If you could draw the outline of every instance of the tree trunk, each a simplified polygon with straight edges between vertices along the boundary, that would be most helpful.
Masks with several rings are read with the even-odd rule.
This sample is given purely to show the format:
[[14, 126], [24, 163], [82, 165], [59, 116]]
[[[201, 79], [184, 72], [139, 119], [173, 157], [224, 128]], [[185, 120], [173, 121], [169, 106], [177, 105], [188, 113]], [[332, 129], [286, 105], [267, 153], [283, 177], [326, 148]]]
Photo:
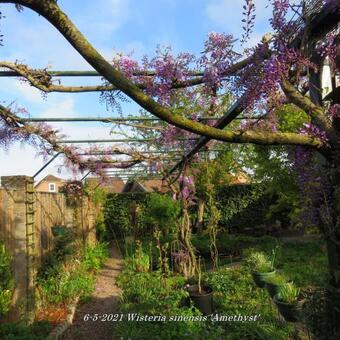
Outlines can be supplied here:
[[329, 334], [326, 335], [330, 338], [340, 339], [340, 256], [340, 161], [339, 163], [340, 153], [338, 149], [334, 154], [333, 160], [330, 164], [330, 181], [331, 187], [328, 202], [326, 201], [325, 206], [321, 208], [321, 214], [327, 247], [327, 252], [329, 267], [329, 284], [327, 287], [327, 317], [329, 328]]
[[203, 200], [199, 199], [198, 204], [197, 221], [196, 226], [198, 234], [199, 233], [203, 230], [203, 219], [205, 206], [205, 202]]
[[186, 253], [187, 253], [188, 257], [183, 263], [183, 268], [185, 268], [183, 273], [187, 277], [191, 277], [195, 275], [197, 267], [195, 252], [194, 248], [191, 242], [191, 232], [190, 217], [187, 209], [183, 207], [182, 210], [182, 215], [179, 227], [178, 236], [178, 240]]

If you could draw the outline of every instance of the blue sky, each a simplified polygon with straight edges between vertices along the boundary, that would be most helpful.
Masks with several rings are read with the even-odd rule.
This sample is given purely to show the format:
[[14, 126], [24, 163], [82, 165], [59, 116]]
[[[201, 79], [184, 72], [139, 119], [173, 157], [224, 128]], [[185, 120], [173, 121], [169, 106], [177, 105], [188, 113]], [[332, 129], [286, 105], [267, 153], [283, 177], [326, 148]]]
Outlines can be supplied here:
[[[129, 53], [134, 51], [134, 56], [139, 59], [144, 55], [152, 56], [157, 45], [171, 46], [175, 52], [185, 51], [197, 54], [201, 52], [206, 35], [212, 31], [231, 33], [238, 39], [242, 34], [241, 23], [241, 11], [244, 0], [80, 0], [59, 0], [58, 3], [76, 25], [108, 60], [117, 52]], [[34, 67], [49, 67], [55, 70], [87, 70], [91, 68], [53, 27], [41, 17], [26, 8], [21, 14], [15, 10], [13, 5], [1, 5], [0, 10], [6, 17], [0, 21], [1, 31], [4, 36], [3, 47], [0, 47], [1, 60], [12, 61], [18, 60]], [[43, 99], [39, 91], [14, 79], [0, 78], [1, 94], [0, 101], [7, 103], [15, 102], [18, 106], [27, 108], [31, 116], [105, 116], [118, 114], [106, 111], [105, 105], [99, 103], [98, 94], [49, 94], [47, 99]], [[29, 146], [13, 145], [8, 152], [0, 150], [0, 175], [32, 175], [43, 163], [43, 159], [35, 156], [36, 151]], [[111, 129], [104, 124], [64, 123], [54, 124], [71, 138], [109, 138]], [[267, 0], [253, 0], [258, 10], [255, 28], [248, 45], [252, 45], [260, 40], [263, 35], [269, 31], [268, 19], [270, 14], [270, 9], [266, 8]], [[66, 79], [66, 84], [92, 84], [101, 80], [83, 79]], [[131, 104], [123, 106], [124, 114], [138, 114], [138, 106]], [[50, 166], [40, 177], [50, 173], [57, 174], [57, 166]], [[70, 176], [64, 169], [61, 176]]]

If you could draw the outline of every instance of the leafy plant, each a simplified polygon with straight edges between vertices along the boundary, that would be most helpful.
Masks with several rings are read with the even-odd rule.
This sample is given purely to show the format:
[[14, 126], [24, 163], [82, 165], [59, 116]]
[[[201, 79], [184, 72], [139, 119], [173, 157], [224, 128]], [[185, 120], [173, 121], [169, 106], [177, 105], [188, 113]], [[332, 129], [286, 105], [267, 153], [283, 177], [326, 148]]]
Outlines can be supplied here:
[[52, 251], [44, 260], [41, 267], [38, 272], [38, 276], [42, 278], [49, 276], [54, 272], [58, 272], [67, 259], [75, 255], [76, 249], [73, 244], [74, 240], [74, 233], [71, 228], [67, 228], [65, 233], [55, 237], [54, 240], [54, 246]]
[[[143, 236], [151, 231], [151, 226], [145, 215], [146, 215], [145, 211], [148, 204], [150, 193], [125, 193], [123, 194], [108, 194], [103, 208], [105, 227], [106, 225], [106, 232], [105, 239], [110, 240], [114, 238], [122, 238], [128, 235]], [[131, 222], [131, 211], [136, 204], [139, 208], [138, 215], [137, 213], [134, 227]]]
[[148, 254], [144, 252], [143, 247], [141, 242], [137, 242], [137, 246], [135, 250], [135, 253], [132, 257], [132, 264], [133, 270], [137, 271], [138, 272], [145, 272], [149, 271], [150, 267], [150, 258]]
[[176, 201], [169, 196], [165, 194], [152, 193], [149, 198], [147, 207], [145, 209], [146, 217], [145, 215], [145, 220], [149, 223], [160, 229], [164, 235], [174, 231], [175, 223], [179, 215], [180, 207], [178, 201]]
[[278, 297], [280, 301], [287, 303], [292, 304], [296, 303], [300, 292], [299, 288], [295, 287], [294, 283], [288, 282], [280, 286], [279, 289]]
[[[136, 273], [126, 269], [119, 276], [117, 280], [118, 285], [123, 289], [122, 303], [120, 307], [120, 312], [126, 315], [133, 312], [142, 315], [162, 315], [167, 319], [162, 322], [130, 322], [125, 319], [123, 321], [116, 324], [115, 335], [131, 338], [169, 339], [198, 338], [204, 334], [210, 339], [217, 339], [221, 333], [221, 329], [215, 326], [207, 332], [206, 322], [199, 322], [201, 315], [199, 311], [189, 305], [183, 303], [188, 297], [188, 292], [184, 289], [186, 281], [185, 277], [179, 276], [166, 277], [157, 272], [150, 272]], [[179, 322], [169, 321], [169, 317], [175, 317], [179, 318], [184, 317], [190, 317], [198, 321], [193, 321]]]
[[[213, 324], [223, 326], [224, 332], [221, 339], [278, 339], [283, 340], [290, 339], [293, 331], [288, 325], [280, 325], [277, 321], [277, 317], [275, 312], [269, 303], [268, 296], [264, 290], [254, 290], [251, 275], [247, 269], [242, 266], [240, 267], [221, 267], [216, 271], [206, 272], [203, 276], [206, 283], [212, 286], [214, 293], [214, 305], [219, 315], [253, 315], [260, 314], [260, 318], [255, 322], [228, 322], [215, 323]], [[266, 330], [270, 331], [271, 336], [267, 335]]]
[[11, 263], [12, 259], [10, 255], [5, 248], [5, 245], [0, 241], [0, 315], [6, 314], [9, 310], [12, 297], [14, 288], [14, 281], [12, 272], [11, 267]]
[[37, 278], [38, 286], [37, 286], [41, 302], [41, 303], [54, 304], [67, 304], [79, 296], [84, 299], [90, 296], [94, 287], [94, 274], [101, 266], [108, 255], [107, 246], [106, 244], [98, 244], [94, 246], [88, 246], [78, 252], [78, 254], [68, 261], [51, 263], [51, 266], [47, 267], [39, 273]]
[[94, 246], [87, 246], [84, 251], [83, 259], [82, 264], [86, 270], [91, 270], [95, 271], [99, 270], [103, 263], [108, 257], [109, 253], [108, 252], [108, 244], [106, 243], [99, 243]]
[[264, 273], [273, 271], [273, 264], [269, 257], [264, 253], [262, 252], [253, 251], [249, 251], [248, 255], [246, 258], [245, 262], [248, 268], [249, 268], [254, 272]]
[[77, 267], [76, 262], [66, 268], [66, 266], [59, 270], [57, 273], [53, 272], [44, 279], [38, 279], [38, 290], [40, 298], [42, 304], [53, 304], [57, 305], [64, 304], [68, 304], [78, 296], [88, 297], [92, 293], [94, 284], [94, 279], [92, 274], [87, 272], [84, 268]]

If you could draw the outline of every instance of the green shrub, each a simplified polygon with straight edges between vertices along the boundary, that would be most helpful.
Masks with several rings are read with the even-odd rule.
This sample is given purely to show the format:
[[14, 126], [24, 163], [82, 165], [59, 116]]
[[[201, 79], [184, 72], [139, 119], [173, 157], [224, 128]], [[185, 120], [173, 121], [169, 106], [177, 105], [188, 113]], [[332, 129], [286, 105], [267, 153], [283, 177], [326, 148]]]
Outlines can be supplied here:
[[92, 274], [87, 272], [82, 268], [73, 269], [65, 268], [60, 270], [57, 275], [52, 275], [42, 280], [38, 280], [38, 289], [43, 303], [54, 304], [68, 304], [78, 296], [81, 296], [85, 298], [90, 296], [93, 290], [94, 282], [94, 278]]
[[98, 245], [85, 247], [84, 250], [79, 252], [80, 255], [77, 259], [76, 257], [64, 263], [53, 264], [51, 267], [45, 269], [37, 278], [39, 295], [42, 303], [53, 304], [67, 304], [79, 296], [83, 299], [89, 298], [93, 290], [95, 281], [94, 274], [101, 266], [108, 255], [107, 246], [106, 244], [96, 244]]
[[109, 256], [108, 249], [108, 244], [106, 243], [99, 243], [93, 246], [89, 246], [85, 247], [85, 249], [83, 257], [82, 264], [86, 270], [90, 270], [96, 271], [100, 269], [103, 263], [108, 257]]
[[265, 219], [265, 214], [269, 207], [274, 201], [265, 194], [264, 188], [260, 185], [245, 185], [235, 185], [223, 186], [218, 189], [216, 198], [219, 209], [221, 212], [221, 217], [220, 224], [229, 231], [234, 230], [242, 229], [246, 227], [261, 225]]
[[167, 235], [170, 232], [174, 232], [175, 224], [179, 214], [180, 208], [178, 201], [176, 201], [169, 196], [165, 194], [152, 193], [148, 199], [148, 203], [145, 209], [145, 221], [156, 228], [163, 231], [163, 235]]
[[0, 339], [5, 340], [45, 340], [47, 336], [52, 329], [52, 325], [46, 321], [40, 321], [36, 322], [29, 326], [27, 326], [23, 323], [14, 323], [0, 324]]
[[[145, 210], [148, 204], [150, 193], [124, 193], [120, 194], [108, 194], [103, 209], [104, 217], [106, 228], [106, 234], [105, 239], [109, 241], [115, 238], [122, 238], [127, 235], [135, 235], [140, 237], [149, 233], [149, 235], [152, 228], [145, 219]], [[131, 213], [134, 206], [138, 206], [139, 210], [136, 217], [136, 225], [132, 227]]]
[[41, 267], [38, 272], [38, 277], [42, 277], [40, 278], [51, 276], [54, 272], [57, 274], [61, 267], [67, 259], [75, 255], [75, 250], [76, 248], [73, 243], [75, 238], [74, 232], [68, 228], [65, 234], [58, 236], [54, 237], [54, 245], [53, 249], [43, 262]]
[[250, 250], [245, 260], [245, 261], [246, 266], [252, 271], [261, 273], [270, 272], [274, 270], [272, 262], [266, 254], [262, 252], [259, 252]]
[[6, 250], [4, 244], [0, 241], [0, 315], [6, 314], [9, 310], [12, 298], [14, 287], [14, 281], [11, 266], [12, 259], [10, 255]]

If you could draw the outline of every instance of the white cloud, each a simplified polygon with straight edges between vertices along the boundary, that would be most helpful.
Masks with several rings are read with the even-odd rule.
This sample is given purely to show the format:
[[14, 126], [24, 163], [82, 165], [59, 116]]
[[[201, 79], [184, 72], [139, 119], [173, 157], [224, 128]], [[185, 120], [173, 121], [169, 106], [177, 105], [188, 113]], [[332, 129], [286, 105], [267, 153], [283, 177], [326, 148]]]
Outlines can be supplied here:
[[43, 117], [47, 117], [51, 118], [56, 117], [66, 117], [71, 115], [75, 115], [75, 102], [73, 98], [71, 97], [62, 97], [66, 98], [61, 101], [50, 104], [48, 108], [40, 113], [39, 116]]
[[[82, 9], [82, 13], [79, 17], [79, 11], [77, 11], [77, 15], [74, 22], [78, 28], [82, 31], [89, 40], [101, 45], [105, 44], [106, 46], [111, 42], [112, 34], [113, 33], [121, 28], [131, 17], [130, 0], [102, 0], [83, 2], [85, 1], [76, 0], [72, 6], [73, 10], [77, 5], [78, 2]], [[73, 17], [71, 14], [71, 20]]]
[[43, 100], [41, 91], [40, 91], [34, 87], [33, 87], [26, 83], [20, 82], [16, 80], [12, 82], [11, 81], [11, 86], [13, 86], [15, 93], [19, 92], [20, 95], [27, 101], [31, 103], [39, 103]]
[[114, 18], [124, 18], [128, 17], [129, 11], [129, 7], [130, 5], [129, 0], [109, 0], [110, 6], [110, 12], [113, 14]]

